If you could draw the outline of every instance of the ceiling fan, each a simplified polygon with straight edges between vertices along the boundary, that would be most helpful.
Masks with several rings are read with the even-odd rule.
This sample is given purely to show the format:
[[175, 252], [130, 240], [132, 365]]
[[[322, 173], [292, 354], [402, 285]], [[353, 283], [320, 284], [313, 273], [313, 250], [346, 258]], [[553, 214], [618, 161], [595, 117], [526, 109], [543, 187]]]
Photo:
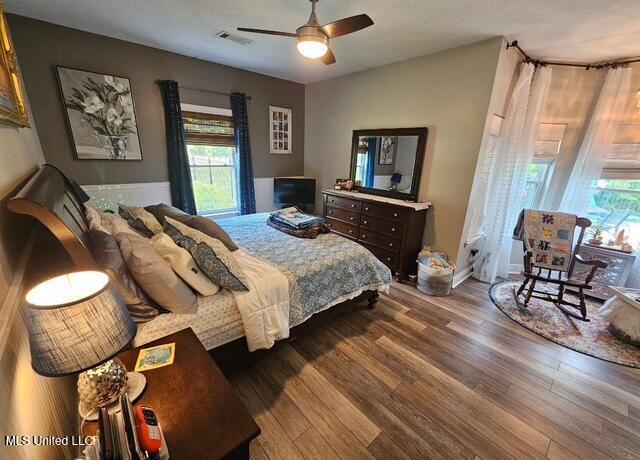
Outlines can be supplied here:
[[312, 11], [307, 23], [298, 28], [295, 33], [249, 28], [238, 27], [239, 31], [291, 37], [296, 38], [298, 51], [304, 56], [308, 58], [315, 59], [321, 58], [322, 62], [327, 65], [334, 64], [336, 61], [335, 57], [329, 46], [329, 40], [352, 33], [373, 25], [372, 19], [367, 14], [361, 14], [338, 20], [323, 26], [318, 22], [316, 14], [316, 4], [318, 0], [310, 0], [312, 4]]

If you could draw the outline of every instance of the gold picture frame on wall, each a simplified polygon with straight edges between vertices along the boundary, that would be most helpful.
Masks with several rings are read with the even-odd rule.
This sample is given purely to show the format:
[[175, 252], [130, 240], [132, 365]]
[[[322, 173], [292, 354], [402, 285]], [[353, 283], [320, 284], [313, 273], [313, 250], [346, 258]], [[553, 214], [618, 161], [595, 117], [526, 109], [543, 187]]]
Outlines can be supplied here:
[[0, 92], [0, 123], [5, 123], [20, 127], [29, 127], [29, 121], [25, 103], [25, 100], [13, 44], [10, 35], [2, 1], [0, 0]]

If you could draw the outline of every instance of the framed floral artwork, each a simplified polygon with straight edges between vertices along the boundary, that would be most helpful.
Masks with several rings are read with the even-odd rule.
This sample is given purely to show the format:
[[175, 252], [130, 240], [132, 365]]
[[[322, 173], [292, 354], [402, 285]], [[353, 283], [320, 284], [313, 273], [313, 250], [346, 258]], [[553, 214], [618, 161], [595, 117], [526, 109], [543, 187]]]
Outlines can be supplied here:
[[16, 58], [1, 0], [0, 1], [0, 92], [0, 122], [21, 127], [29, 127], [29, 123], [21, 81]]
[[269, 106], [269, 130], [270, 152], [272, 154], [291, 154], [292, 152], [291, 144], [292, 140], [292, 110], [284, 108]]
[[56, 66], [59, 85], [71, 136], [77, 158], [83, 160], [143, 160], [130, 82], [128, 78]]

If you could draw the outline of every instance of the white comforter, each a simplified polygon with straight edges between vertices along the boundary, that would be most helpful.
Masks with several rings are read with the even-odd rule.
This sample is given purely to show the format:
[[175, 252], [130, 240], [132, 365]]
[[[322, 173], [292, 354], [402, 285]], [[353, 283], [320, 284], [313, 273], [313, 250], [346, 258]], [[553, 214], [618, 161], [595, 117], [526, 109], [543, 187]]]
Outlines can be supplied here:
[[288, 280], [278, 268], [249, 255], [242, 250], [232, 253], [244, 271], [248, 281], [249, 291], [234, 291], [233, 295], [242, 318], [249, 351], [265, 348], [271, 348], [275, 341], [289, 337], [289, 311], [290, 305]]

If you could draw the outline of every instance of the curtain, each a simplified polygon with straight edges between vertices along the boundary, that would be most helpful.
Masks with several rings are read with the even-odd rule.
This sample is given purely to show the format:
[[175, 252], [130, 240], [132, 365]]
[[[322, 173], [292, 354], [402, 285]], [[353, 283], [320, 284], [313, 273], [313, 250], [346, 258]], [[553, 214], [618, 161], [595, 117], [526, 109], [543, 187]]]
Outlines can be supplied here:
[[234, 125], [235, 141], [237, 164], [237, 182], [239, 201], [239, 210], [241, 215], [256, 213], [256, 206], [253, 171], [249, 129], [246, 99], [245, 93], [233, 93], [230, 98]]
[[158, 82], [161, 90], [165, 115], [166, 137], [172, 205], [190, 214], [196, 214], [196, 209], [187, 149], [186, 138], [179, 97], [178, 82], [170, 80], [163, 80]]
[[619, 67], [610, 69], [607, 74], [591, 119], [572, 172], [571, 177], [560, 206], [560, 210], [584, 216], [590, 206], [594, 191], [591, 187], [592, 181], [600, 179], [607, 160], [613, 149], [613, 143], [618, 125], [622, 121], [621, 117], [631, 95], [631, 85], [632, 67]]
[[369, 187], [374, 187], [375, 166], [376, 162], [377, 138], [375, 137], [370, 137], [368, 140], [368, 146], [366, 162], [365, 177], [365, 181], [364, 186]]
[[522, 63], [520, 73], [512, 94], [498, 144], [496, 148], [485, 197], [485, 221], [484, 226], [485, 240], [473, 275], [483, 281], [494, 282], [497, 277], [507, 277], [512, 245], [512, 232], [518, 215], [524, 205], [524, 194], [528, 166], [533, 158], [540, 120], [548, 92], [551, 75], [551, 67], [541, 67], [537, 69], [530, 63]]

